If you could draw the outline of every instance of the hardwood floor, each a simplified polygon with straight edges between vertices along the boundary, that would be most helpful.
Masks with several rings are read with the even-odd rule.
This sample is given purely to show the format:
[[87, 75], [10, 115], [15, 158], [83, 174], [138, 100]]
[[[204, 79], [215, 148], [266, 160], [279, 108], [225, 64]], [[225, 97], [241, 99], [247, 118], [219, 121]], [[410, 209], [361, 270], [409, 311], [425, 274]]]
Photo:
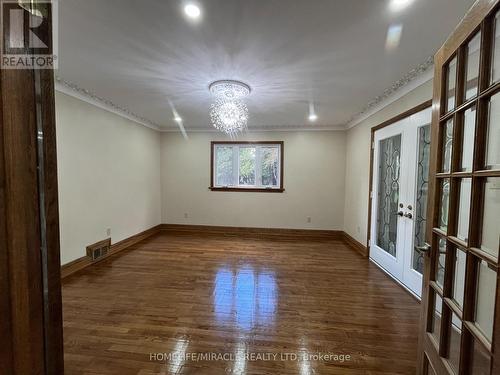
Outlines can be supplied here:
[[[117, 257], [111, 258], [63, 280], [65, 374], [302, 374], [414, 374], [416, 366], [419, 304], [377, 268], [341, 242], [331, 240], [269, 239], [212, 235], [161, 233], [134, 246]], [[330, 358], [314, 358], [319, 353], [328, 354]], [[171, 361], [163, 358], [171, 352]], [[205, 358], [212, 353], [216, 358]], [[341, 355], [350, 356], [341, 361]]]

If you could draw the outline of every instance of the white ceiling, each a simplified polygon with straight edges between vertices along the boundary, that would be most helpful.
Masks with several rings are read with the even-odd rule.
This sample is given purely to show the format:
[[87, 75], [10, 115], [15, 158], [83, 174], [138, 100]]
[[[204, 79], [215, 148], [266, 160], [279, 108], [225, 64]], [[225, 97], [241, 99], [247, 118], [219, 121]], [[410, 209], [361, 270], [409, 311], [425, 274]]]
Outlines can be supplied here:
[[[208, 84], [217, 79], [237, 79], [247, 83], [254, 89], [247, 101], [250, 111], [249, 128], [333, 127], [346, 124], [351, 118], [362, 111], [370, 101], [436, 52], [475, 0], [416, 0], [406, 9], [398, 13], [389, 11], [390, 0], [199, 0], [203, 18], [197, 23], [189, 22], [183, 17], [183, 0], [61, 0], [59, 4], [59, 77], [159, 125], [165, 130], [177, 128], [169, 103], [169, 99], [184, 120], [185, 129], [211, 129], [208, 112], [212, 99], [208, 90]], [[389, 52], [385, 48], [387, 29], [392, 24], [403, 24], [402, 41], [397, 49]], [[315, 125], [306, 124], [310, 100], [314, 102], [319, 119]]]

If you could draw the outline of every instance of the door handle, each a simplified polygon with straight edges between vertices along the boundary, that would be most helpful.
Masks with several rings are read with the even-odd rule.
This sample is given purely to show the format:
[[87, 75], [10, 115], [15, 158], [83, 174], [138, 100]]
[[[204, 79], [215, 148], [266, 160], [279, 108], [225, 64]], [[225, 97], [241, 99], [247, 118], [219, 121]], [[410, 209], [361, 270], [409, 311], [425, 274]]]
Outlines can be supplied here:
[[397, 214], [398, 216], [403, 217], [404, 215], [403, 211], [399, 211]]
[[412, 219], [413, 215], [410, 213], [405, 213], [404, 216], [409, 219]]
[[429, 244], [426, 243], [422, 246], [415, 246], [415, 250], [420, 253], [426, 254], [430, 253], [431, 247]]

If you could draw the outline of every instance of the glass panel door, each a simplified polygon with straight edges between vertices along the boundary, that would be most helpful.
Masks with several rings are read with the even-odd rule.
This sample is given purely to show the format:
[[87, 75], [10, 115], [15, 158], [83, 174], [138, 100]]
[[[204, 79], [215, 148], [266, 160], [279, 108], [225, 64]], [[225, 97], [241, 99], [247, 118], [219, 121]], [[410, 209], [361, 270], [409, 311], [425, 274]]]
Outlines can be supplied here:
[[371, 234], [370, 259], [397, 279], [402, 280], [403, 273], [404, 241], [405, 235], [401, 194], [405, 186], [405, 170], [401, 163], [405, 156], [405, 152], [403, 148], [405, 143], [404, 130], [407, 119], [405, 119], [375, 132], [374, 136], [372, 198], [372, 213]]
[[[433, 141], [431, 155], [437, 155], [431, 162], [428, 221], [426, 238], [432, 249], [424, 259], [425, 267], [430, 267], [430, 272], [425, 272], [422, 312], [425, 317], [421, 332], [419, 373], [425, 372], [429, 365], [439, 374], [500, 374], [500, 368], [500, 295], [498, 288], [500, 221], [500, 91], [498, 60], [500, 4], [496, 1], [479, 1], [436, 56], [436, 69], [432, 135]], [[441, 302], [439, 332], [436, 336], [436, 300]]]
[[423, 254], [419, 249], [425, 245], [425, 239], [427, 216], [427, 208], [429, 173], [431, 134], [431, 107], [411, 115], [409, 119], [405, 132], [406, 137], [405, 150], [407, 150], [404, 168], [407, 172], [407, 178], [402, 200], [404, 208], [405, 234], [405, 261], [403, 279], [403, 284], [409, 288], [417, 297], [421, 297], [424, 262]]
[[421, 297], [423, 264], [423, 255], [415, 249], [424, 245], [428, 190], [428, 178], [430, 154], [430, 133], [431, 111], [430, 107], [413, 114], [394, 124], [375, 132], [374, 170], [372, 210], [373, 214], [372, 231], [373, 245], [370, 250], [370, 257], [417, 296]]

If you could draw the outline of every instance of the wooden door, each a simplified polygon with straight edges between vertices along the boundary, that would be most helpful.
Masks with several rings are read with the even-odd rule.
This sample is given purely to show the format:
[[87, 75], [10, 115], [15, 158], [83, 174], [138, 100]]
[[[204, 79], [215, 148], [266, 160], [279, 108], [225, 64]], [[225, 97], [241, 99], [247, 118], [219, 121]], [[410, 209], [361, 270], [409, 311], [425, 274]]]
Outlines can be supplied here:
[[[1, 337], [0, 354], [0, 373], [16, 375], [63, 374], [62, 315], [61, 306], [58, 204], [54, 93], [53, 70], [17, 69], [0, 69], [0, 333]], [[45, 14], [47, 18], [38, 32], [40, 36], [45, 33], [47, 40], [51, 41], [51, 17], [49, 8]], [[28, 32], [29, 22], [24, 22], [24, 28], [15, 28], [10, 31], [20, 35], [3, 35], [5, 43], [8, 37], [21, 41]], [[8, 6], [27, 13], [14, 2], [9, 2]], [[25, 55], [32, 55], [27, 49]]]
[[500, 291], [498, 287], [498, 271], [500, 227], [500, 13], [499, 0], [478, 0], [435, 57], [435, 67], [430, 180], [427, 239], [430, 248], [420, 248], [426, 251], [418, 373], [428, 374], [500, 374]]

